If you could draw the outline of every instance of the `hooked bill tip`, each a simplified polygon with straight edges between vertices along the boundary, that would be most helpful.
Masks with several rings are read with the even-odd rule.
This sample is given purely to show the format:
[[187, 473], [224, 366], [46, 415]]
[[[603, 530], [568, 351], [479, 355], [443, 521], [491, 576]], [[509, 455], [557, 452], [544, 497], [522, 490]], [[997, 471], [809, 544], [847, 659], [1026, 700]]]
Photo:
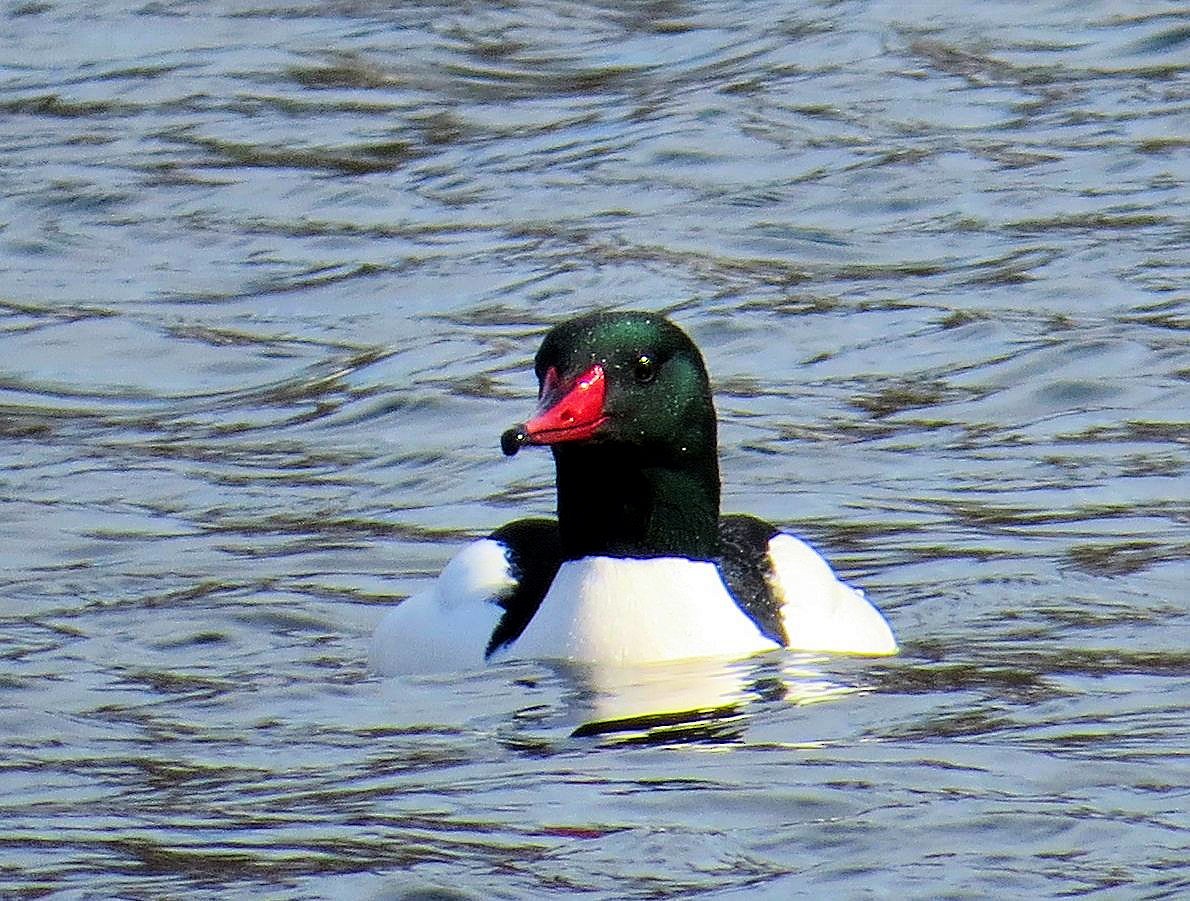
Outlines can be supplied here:
[[505, 431], [501, 437], [501, 449], [506, 456], [514, 456], [524, 444], [528, 442], [528, 436], [522, 423]]

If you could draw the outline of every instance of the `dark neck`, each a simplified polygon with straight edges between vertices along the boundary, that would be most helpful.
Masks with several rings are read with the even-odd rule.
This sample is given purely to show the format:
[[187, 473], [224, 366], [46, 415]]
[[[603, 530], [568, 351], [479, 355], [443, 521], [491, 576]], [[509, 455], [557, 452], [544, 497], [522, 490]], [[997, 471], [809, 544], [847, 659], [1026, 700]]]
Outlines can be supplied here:
[[719, 482], [717, 459], [713, 440], [708, 454], [652, 457], [638, 448], [605, 444], [597, 446], [555, 445], [559, 525], [564, 559], [578, 559], [587, 556], [638, 557], [676, 556], [711, 561], [718, 554]]

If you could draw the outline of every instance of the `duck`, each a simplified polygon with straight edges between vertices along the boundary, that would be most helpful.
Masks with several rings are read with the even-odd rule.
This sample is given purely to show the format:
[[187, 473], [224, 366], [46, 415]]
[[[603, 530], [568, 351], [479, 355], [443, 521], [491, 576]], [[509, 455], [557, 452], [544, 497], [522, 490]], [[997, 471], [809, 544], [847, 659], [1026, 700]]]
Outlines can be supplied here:
[[862, 592], [839, 579], [824, 558], [805, 541], [753, 515], [721, 514], [716, 412], [704, 357], [689, 336], [668, 318], [644, 311], [593, 312], [557, 324], [546, 333], [534, 360], [539, 402], [531, 417], [504, 432], [499, 443], [508, 457], [526, 448], [549, 447], [555, 466], [556, 518], [519, 518], [460, 548], [429, 587], [388, 608], [375, 631], [370, 650], [371, 669], [382, 675], [471, 670], [514, 659], [632, 666], [708, 657], [740, 659], [778, 649], [852, 655], [893, 655], [899, 649], [887, 620]]

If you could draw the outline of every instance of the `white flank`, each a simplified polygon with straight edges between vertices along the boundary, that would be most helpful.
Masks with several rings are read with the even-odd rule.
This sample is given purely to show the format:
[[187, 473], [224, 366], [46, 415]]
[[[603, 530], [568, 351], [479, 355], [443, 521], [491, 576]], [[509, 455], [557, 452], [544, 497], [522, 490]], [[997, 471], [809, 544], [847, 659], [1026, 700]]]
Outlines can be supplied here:
[[790, 648], [798, 650], [875, 655], [897, 654], [897, 645], [891, 629], [880, 612], [865, 598], [862, 592], [838, 580], [826, 561], [808, 545], [793, 536], [782, 533], [769, 542], [769, 554], [774, 568], [776, 582], [784, 599], [782, 614]]
[[563, 563], [539, 610], [514, 645], [493, 655], [493, 659], [528, 658], [556, 658], [610, 664], [633, 664], [710, 656], [739, 657], [778, 647], [764, 636], [729, 596], [714, 564], [677, 558], [635, 559], [591, 557]]
[[490, 539], [480, 539], [464, 547], [449, 562], [430, 589], [406, 599], [385, 614], [373, 638], [370, 653], [371, 668], [384, 675], [479, 668], [485, 664], [484, 653], [491, 635], [504, 612], [495, 601], [514, 587], [504, 545]]

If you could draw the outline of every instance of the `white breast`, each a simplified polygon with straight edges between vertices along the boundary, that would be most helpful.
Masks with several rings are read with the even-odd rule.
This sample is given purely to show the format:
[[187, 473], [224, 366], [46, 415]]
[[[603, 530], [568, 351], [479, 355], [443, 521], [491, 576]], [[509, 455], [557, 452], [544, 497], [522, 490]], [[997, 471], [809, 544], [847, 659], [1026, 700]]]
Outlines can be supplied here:
[[673, 558], [639, 559], [591, 557], [563, 563], [537, 613], [516, 641], [493, 655], [493, 660], [515, 657], [550, 658], [630, 664], [708, 656], [738, 657], [778, 647], [764, 636], [729, 596], [714, 564]]

